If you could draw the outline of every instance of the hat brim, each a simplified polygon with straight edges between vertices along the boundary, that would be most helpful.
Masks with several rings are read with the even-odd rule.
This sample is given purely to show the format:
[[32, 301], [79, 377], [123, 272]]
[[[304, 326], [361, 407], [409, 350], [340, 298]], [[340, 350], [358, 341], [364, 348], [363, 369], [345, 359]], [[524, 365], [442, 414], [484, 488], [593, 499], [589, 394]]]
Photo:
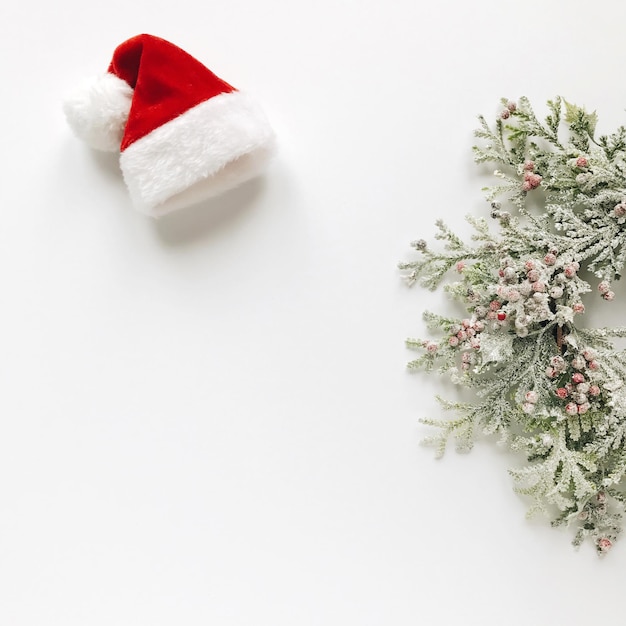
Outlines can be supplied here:
[[217, 195], [254, 177], [262, 171], [273, 154], [275, 145], [274, 134], [263, 112], [253, 99], [237, 90], [216, 96], [192, 108], [146, 135], [129, 146], [121, 153], [120, 164], [134, 207], [148, 215], [157, 217]]

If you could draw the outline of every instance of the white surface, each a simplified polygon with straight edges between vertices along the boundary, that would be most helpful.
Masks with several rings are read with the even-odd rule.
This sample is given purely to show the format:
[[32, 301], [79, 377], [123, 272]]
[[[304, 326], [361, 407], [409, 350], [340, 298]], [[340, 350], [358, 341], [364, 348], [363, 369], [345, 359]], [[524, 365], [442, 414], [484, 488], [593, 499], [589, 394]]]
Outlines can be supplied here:
[[[432, 395], [448, 388], [434, 379], [406, 374], [404, 337], [421, 334], [421, 310], [445, 303], [444, 297], [405, 288], [394, 265], [410, 255], [409, 240], [432, 237], [437, 214], [456, 224], [466, 212], [487, 212], [479, 189], [487, 180], [470, 160], [476, 113], [496, 115], [499, 97], [527, 95], [538, 104], [557, 94], [598, 111], [603, 131], [625, 121], [626, 83], [623, 78], [623, 30], [626, 8], [617, 2], [510, 2], [482, 0], [450, 3], [251, 0], [92, 2], [3, 3], [0, 13], [3, 129], [0, 248], [0, 282], [2, 286], [0, 482], [0, 623], [12, 626], [129, 626], [555, 624], [604, 623], [621, 611], [626, 542], [600, 562], [589, 545], [575, 553], [568, 534], [524, 519], [526, 504], [514, 494], [506, 470], [515, 461], [489, 444], [439, 462], [417, 442], [427, 432], [416, 419], [435, 410]], [[86, 76], [105, 70], [115, 45], [140, 31], [160, 35], [183, 47], [233, 84], [251, 92], [262, 102], [280, 138], [281, 153], [264, 179], [197, 208], [155, 222], [133, 211], [114, 156], [94, 154], [72, 137], [59, 109], [62, 95]]]

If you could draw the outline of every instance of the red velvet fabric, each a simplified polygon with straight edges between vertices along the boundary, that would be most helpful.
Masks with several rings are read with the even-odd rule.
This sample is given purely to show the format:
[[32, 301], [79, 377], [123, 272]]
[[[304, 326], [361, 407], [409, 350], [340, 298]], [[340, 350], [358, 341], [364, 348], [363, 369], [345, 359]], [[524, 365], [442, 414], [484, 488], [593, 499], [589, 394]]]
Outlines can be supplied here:
[[193, 57], [173, 44], [152, 35], [143, 34], [132, 38], [118, 46], [114, 52], [108, 71], [127, 82], [134, 90], [129, 116], [121, 146], [122, 151], [139, 139], [193, 107], [217, 95], [234, 91], [234, 87], [219, 78]]

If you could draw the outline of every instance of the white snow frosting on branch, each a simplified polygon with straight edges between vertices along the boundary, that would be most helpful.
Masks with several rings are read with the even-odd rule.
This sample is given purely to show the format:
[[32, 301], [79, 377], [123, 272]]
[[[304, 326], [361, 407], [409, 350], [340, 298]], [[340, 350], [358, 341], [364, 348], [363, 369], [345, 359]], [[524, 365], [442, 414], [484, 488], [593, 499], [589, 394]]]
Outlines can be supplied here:
[[[483, 218], [467, 217], [475, 232], [470, 243], [466, 243], [439, 220], [437, 238], [445, 243], [442, 251], [433, 251], [423, 239], [413, 243], [418, 259], [399, 264], [409, 281], [433, 289], [445, 283], [445, 290], [462, 303], [467, 313], [460, 319], [424, 312], [429, 328], [440, 333], [438, 339], [407, 339], [407, 346], [422, 353], [408, 366], [449, 374], [454, 382], [475, 391], [478, 400], [473, 404], [441, 401], [443, 407], [456, 413], [454, 420], [422, 419], [439, 431], [426, 439], [442, 455], [451, 436], [461, 450], [471, 449], [476, 432], [498, 435], [499, 440], [526, 454], [527, 465], [510, 470], [518, 492], [531, 499], [529, 514], [539, 511], [551, 516], [553, 525], [570, 525], [576, 530], [573, 542], [577, 547], [588, 537], [602, 556], [609, 551], [620, 533], [626, 505], [626, 353], [615, 348], [612, 339], [626, 337], [626, 328], [584, 328], [580, 322], [585, 311], [584, 296], [594, 292], [606, 302], [616, 299], [611, 283], [621, 277], [626, 261], [626, 128], [620, 127], [611, 135], [595, 137], [597, 116], [558, 97], [548, 103], [549, 115], [540, 122], [526, 97], [514, 102], [503, 99], [501, 112], [492, 127], [481, 117], [476, 135], [482, 142], [473, 148], [476, 162], [495, 162], [497, 184], [487, 189], [495, 230]], [[499, 199], [510, 206], [504, 211]]]

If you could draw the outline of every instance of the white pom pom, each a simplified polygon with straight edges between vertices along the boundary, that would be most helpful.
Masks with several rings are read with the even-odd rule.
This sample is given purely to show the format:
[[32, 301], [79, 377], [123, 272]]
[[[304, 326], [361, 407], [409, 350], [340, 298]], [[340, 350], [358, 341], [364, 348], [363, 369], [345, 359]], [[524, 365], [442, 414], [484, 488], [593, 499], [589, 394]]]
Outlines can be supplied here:
[[115, 151], [119, 150], [131, 105], [133, 90], [126, 82], [113, 74], [108, 73], [90, 81], [68, 97], [65, 101], [63, 107], [68, 123], [77, 136], [96, 149], [106, 151]]

